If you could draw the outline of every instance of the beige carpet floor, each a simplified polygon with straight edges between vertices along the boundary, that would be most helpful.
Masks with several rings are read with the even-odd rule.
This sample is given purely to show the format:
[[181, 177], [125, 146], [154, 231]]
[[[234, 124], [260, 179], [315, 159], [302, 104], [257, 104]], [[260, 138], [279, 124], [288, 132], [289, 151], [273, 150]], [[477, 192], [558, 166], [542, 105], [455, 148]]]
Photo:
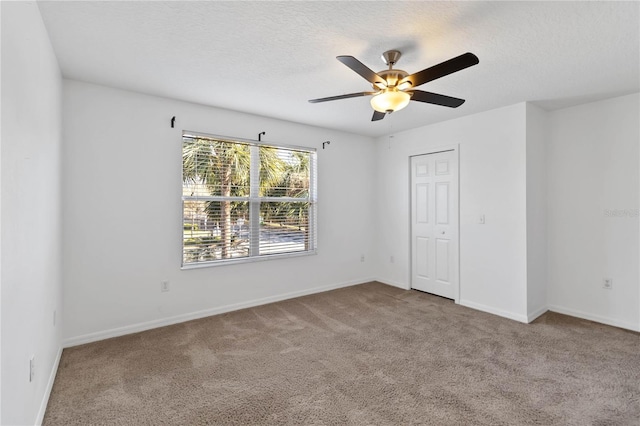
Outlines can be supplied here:
[[376, 283], [368, 283], [80, 346], [64, 350], [45, 418], [44, 425], [256, 425], [260, 424], [299, 425], [640, 425], [640, 334], [548, 312], [529, 326], [459, 306], [448, 300], [415, 291], [407, 291]]

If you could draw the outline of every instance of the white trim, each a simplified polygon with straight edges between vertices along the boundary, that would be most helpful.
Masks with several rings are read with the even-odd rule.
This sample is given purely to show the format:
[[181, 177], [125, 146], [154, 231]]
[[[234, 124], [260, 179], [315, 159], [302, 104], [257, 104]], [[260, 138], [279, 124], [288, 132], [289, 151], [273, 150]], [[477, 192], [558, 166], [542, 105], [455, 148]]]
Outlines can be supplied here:
[[456, 158], [456, 201], [457, 227], [456, 234], [457, 238], [456, 247], [456, 258], [457, 262], [455, 272], [457, 284], [454, 288], [454, 301], [457, 305], [460, 303], [461, 285], [461, 275], [460, 271], [461, 267], [460, 254], [460, 249], [461, 245], [460, 240], [461, 233], [460, 226], [461, 223], [460, 216], [460, 144], [454, 144], [454, 150]]
[[[410, 290], [410, 284], [391, 280], [378, 278], [367, 278], [328, 285], [253, 300], [174, 316], [82, 335], [65, 339], [59, 351], [48, 381], [46, 392], [38, 414], [38, 425], [42, 421], [61, 357], [62, 349], [83, 344], [134, 333], [224, 313], [267, 304], [285, 300], [375, 281], [387, 285], [405, 290]], [[524, 323], [530, 323], [538, 317], [548, 311], [559, 313], [633, 331], [640, 331], [640, 325], [604, 317], [553, 305], [542, 307], [526, 316], [484, 305], [460, 298], [459, 304], [463, 306]]]
[[207, 261], [184, 264], [179, 268], [182, 270], [198, 269], [202, 268], [215, 267], [244, 263], [258, 262], [271, 260], [305, 256], [317, 255], [317, 249], [312, 249], [310, 250], [295, 252], [277, 253], [265, 255], [250, 256], [244, 257]]
[[60, 346], [52, 368], [40, 406], [37, 416], [35, 425], [41, 425], [44, 419], [45, 414], [51, 393], [55, 380], [62, 354], [63, 348], [64, 347]]
[[496, 315], [513, 320], [524, 323], [528, 323], [528, 319], [527, 316], [506, 311], [481, 304], [462, 299], [460, 301], [460, 305], [481, 311]]
[[373, 281], [381, 282], [380, 283], [394, 287], [395, 287], [406, 290], [411, 290], [410, 284], [408, 283], [403, 283], [395, 281], [377, 278]]
[[628, 322], [593, 314], [587, 313], [580, 311], [555, 305], [550, 305], [548, 308], [550, 311], [583, 319], [592, 321], [607, 325], [630, 330], [640, 332], [640, 324], [635, 324]]
[[545, 313], [549, 310], [547, 306], [542, 306], [540, 308], [529, 313], [527, 317], [527, 322], [530, 323]]
[[63, 341], [63, 347], [67, 348], [70, 347], [139, 332], [202, 318], [233, 311], [267, 304], [299, 297], [370, 282], [376, 280], [373, 278], [368, 278], [317, 287], [309, 289], [272, 296], [223, 306], [174, 316], [130, 325], [68, 338]]

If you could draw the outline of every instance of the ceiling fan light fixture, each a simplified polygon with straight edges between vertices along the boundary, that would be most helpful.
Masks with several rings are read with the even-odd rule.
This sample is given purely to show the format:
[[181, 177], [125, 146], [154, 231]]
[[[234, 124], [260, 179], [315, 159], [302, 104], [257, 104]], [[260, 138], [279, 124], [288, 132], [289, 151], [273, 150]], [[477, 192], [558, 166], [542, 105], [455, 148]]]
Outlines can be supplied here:
[[388, 113], [400, 110], [408, 105], [411, 97], [409, 93], [397, 90], [396, 88], [389, 88], [371, 98], [371, 105], [374, 110], [384, 113]]
[[403, 82], [399, 82], [401, 83], [397, 84], [397, 88], [400, 90], [406, 90], [412, 87], [412, 83], [409, 81], [405, 81]]

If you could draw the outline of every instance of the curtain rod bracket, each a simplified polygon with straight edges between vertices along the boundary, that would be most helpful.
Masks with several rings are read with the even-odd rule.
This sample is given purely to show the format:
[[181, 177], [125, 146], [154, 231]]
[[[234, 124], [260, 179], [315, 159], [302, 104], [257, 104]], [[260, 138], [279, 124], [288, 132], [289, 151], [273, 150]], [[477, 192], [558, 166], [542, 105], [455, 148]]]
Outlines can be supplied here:
[[258, 134], [258, 141], [261, 142], [261, 138], [263, 134], [264, 135], [267, 133], [264, 131]]
[[172, 128], [176, 127], [174, 126], [176, 118], [174, 115], [171, 119], [171, 128]]
[[330, 144], [330, 141], [326, 141], [322, 143], [322, 148], [324, 151], [325, 147], [325, 144], [328, 145]]

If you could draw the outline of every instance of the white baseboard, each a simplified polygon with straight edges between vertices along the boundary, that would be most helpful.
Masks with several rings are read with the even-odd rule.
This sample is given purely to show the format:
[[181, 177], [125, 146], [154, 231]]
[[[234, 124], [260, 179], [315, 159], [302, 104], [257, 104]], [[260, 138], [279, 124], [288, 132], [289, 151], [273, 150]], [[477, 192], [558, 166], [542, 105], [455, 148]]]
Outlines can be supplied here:
[[485, 305], [473, 302], [467, 300], [461, 299], [459, 303], [460, 305], [478, 310], [489, 313], [520, 322], [525, 323], [529, 323], [527, 316], [513, 313], [511, 312], [502, 310]]
[[[68, 338], [63, 341], [64, 348], [120, 336], [206, 317], [219, 314], [276, 302], [289, 299], [375, 281], [388, 285], [406, 290], [410, 289], [408, 284], [386, 279], [370, 278], [344, 282], [258, 299], [174, 316], [87, 334]], [[467, 300], [462, 299], [458, 301], [460, 305], [528, 324], [548, 310], [609, 325], [640, 332], [640, 324], [635, 324], [578, 311], [553, 305], [546, 307], [542, 307], [537, 310], [526, 315], [517, 314]], [[61, 349], [53, 372], [48, 385], [47, 396], [39, 414], [43, 415], [46, 408], [46, 402], [54, 380], [61, 354]]]
[[407, 283], [402, 283], [390, 280], [377, 278], [376, 277], [375, 281], [391, 286], [399, 288], [406, 290], [410, 290], [410, 285]]
[[548, 308], [550, 311], [592, 321], [612, 326], [640, 332], [640, 324], [636, 324], [628, 322], [588, 313], [576, 310], [555, 305], [550, 305]]
[[55, 380], [61, 358], [63, 348], [64, 347], [60, 346], [55, 360], [51, 370], [44, 394], [42, 399], [35, 424], [39, 426], [43, 422], [46, 410], [51, 393]]
[[547, 312], [549, 310], [548, 307], [544, 306], [532, 312], [528, 313], [527, 318], [527, 322], [530, 323], [540, 316]]
[[65, 348], [134, 333], [202, 318], [210, 316], [285, 300], [308, 295], [375, 281], [375, 278], [370, 278], [333, 284], [324, 286], [257, 299], [184, 314], [130, 325], [68, 338], [64, 340], [63, 345]]

